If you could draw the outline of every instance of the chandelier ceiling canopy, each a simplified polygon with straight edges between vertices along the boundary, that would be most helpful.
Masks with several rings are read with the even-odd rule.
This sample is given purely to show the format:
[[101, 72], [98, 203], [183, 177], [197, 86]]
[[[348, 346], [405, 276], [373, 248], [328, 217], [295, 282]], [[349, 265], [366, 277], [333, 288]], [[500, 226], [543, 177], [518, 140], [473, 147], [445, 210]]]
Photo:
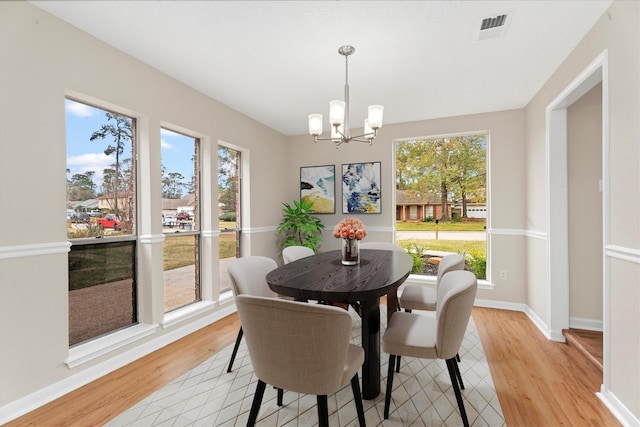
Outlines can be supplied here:
[[344, 101], [340, 100], [333, 100], [330, 102], [329, 117], [329, 122], [331, 126], [331, 138], [319, 138], [323, 131], [323, 115], [318, 113], [309, 114], [309, 133], [314, 137], [314, 141], [322, 140], [326, 140], [334, 142], [337, 148], [342, 144], [352, 141], [365, 142], [371, 144], [373, 140], [377, 135], [377, 130], [382, 126], [383, 112], [383, 105], [370, 105], [368, 108], [368, 116], [364, 121], [364, 130], [361, 135], [351, 136], [349, 128], [349, 96], [348, 73], [348, 57], [354, 53], [356, 49], [352, 46], [346, 45], [339, 48], [338, 52], [345, 57], [345, 89]]

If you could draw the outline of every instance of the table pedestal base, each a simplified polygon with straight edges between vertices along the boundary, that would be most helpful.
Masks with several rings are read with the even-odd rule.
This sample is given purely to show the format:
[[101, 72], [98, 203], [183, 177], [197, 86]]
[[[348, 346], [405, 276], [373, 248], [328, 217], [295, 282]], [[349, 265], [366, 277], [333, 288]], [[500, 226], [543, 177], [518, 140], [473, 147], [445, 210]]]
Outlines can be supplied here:
[[380, 319], [379, 298], [362, 301], [362, 327], [361, 331], [362, 345], [365, 355], [365, 360], [362, 369], [362, 395], [363, 399], [373, 399], [379, 395], [380, 391], [381, 376], [380, 369]]

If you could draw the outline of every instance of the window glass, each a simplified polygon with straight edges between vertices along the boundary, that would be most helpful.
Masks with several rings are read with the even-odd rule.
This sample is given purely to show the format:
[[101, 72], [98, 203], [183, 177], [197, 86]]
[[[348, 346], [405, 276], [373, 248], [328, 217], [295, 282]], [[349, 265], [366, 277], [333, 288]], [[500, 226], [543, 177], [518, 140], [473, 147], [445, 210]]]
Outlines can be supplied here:
[[200, 273], [200, 208], [199, 185], [199, 139], [162, 128], [161, 133], [162, 189], [162, 225], [164, 236], [164, 307], [167, 312], [201, 300]]
[[436, 275], [439, 258], [446, 253], [459, 253], [465, 256], [468, 268], [480, 279], [486, 279], [486, 220], [487, 216], [486, 197], [486, 134], [401, 141], [396, 143], [396, 242], [407, 249], [414, 258], [414, 274]]
[[241, 227], [240, 220], [241, 216], [240, 201], [240, 152], [224, 146], [218, 146], [218, 187], [219, 193], [218, 208], [219, 228], [221, 232], [219, 243], [220, 281], [220, 293], [231, 289], [230, 281], [225, 265], [231, 260], [240, 256], [240, 233]]
[[135, 240], [124, 242], [73, 244], [69, 256], [69, 345], [72, 346], [137, 323], [135, 272]]
[[65, 105], [67, 159], [66, 163], [67, 177], [67, 235], [72, 245], [68, 259], [69, 279], [69, 342], [72, 346], [133, 324], [137, 323], [136, 300], [135, 261], [136, 205], [135, 120], [127, 116], [66, 98]]

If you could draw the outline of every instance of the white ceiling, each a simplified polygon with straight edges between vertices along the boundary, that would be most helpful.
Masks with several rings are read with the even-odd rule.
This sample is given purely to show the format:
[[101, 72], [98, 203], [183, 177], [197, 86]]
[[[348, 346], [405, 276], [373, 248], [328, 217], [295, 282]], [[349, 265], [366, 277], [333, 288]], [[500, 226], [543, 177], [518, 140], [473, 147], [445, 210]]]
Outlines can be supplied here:
[[[34, 1], [35, 5], [223, 103], [286, 135], [307, 133], [307, 113], [324, 113], [327, 130], [328, 102], [332, 99], [344, 99], [345, 59], [336, 52], [341, 45], [350, 44], [357, 50], [349, 59], [350, 113], [352, 127], [360, 127], [368, 104], [385, 105], [384, 123], [393, 123], [511, 109], [524, 107], [609, 6], [612, 0], [548, 1], [466, 1]], [[481, 19], [506, 13], [510, 16], [505, 37], [478, 41]]]

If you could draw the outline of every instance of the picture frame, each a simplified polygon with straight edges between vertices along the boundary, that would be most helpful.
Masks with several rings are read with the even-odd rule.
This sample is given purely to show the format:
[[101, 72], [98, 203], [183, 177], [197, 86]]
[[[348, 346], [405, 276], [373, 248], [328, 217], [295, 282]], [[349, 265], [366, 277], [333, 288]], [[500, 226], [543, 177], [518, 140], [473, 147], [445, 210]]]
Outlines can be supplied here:
[[356, 163], [342, 164], [342, 213], [347, 214], [364, 214], [381, 213], [381, 162], [367, 162], [363, 163]]
[[305, 200], [309, 202], [313, 202], [313, 209], [316, 214], [335, 214], [335, 165], [322, 165], [320, 166], [306, 166], [300, 168], [300, 201]]

